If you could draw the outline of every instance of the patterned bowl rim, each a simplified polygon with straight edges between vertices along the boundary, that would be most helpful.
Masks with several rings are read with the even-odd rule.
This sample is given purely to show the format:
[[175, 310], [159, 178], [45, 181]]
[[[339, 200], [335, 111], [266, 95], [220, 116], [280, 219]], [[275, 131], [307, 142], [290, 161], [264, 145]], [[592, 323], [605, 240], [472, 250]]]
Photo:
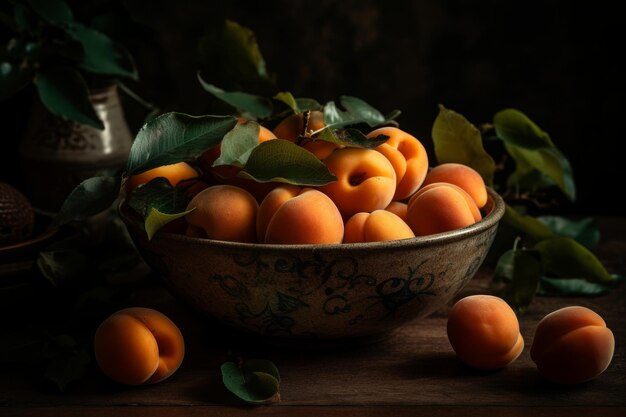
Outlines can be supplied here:
[[[278, 252], [308, 251], [315, 250], [315, 252], [336, 251], [344, 251], [348, 253], [355, 251], [372, 251], [421, 248], [446, 244], [465, 239], [471, 236], [477, 235], [497, 225], [504, 214], [506, 205], [500, 195], [492, 189], [488, 188], [488, 201], [485, 207], [487, 214], [479, 221], [467, 227], [446, 232], [431, 235], [391, 241], [359, 243], [317, 244], [268, 244], [233, 242], [191, 237], [179, 234], [160, 232], [155, 235], [151, 242], [167, 241], [219, 249], [267, 251]], [[118, 209], [120, 216], [129, 230], [132, 228], [134, 233], [145, 233], [143, 226], [137, 216], [131, 213], [123, 199], [119, 204]]]

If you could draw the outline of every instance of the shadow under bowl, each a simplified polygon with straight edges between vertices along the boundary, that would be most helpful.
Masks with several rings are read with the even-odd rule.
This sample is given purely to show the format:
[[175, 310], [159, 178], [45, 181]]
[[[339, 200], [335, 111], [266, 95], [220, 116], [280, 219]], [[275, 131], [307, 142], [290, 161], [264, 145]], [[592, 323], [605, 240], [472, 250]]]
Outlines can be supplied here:
[[122, 203], [119, 213], [138, 249], [148, 264], [158, 273], [173, 293], [197, 312], [217, 319], [237, 329], [275, 341], [375, 338], [409, 322], [427, 316], [445, 305], [466, 285], [481, 265], [493, 241], [499, 220], [504, 214], [505, 204], [498, 194], [490, 189], [482, 220], [465, 228], [433, 235], [393, 241], [351, 244], [315, 245], [287, 245], [253, 244], [210, 240], [160, 232], [148, 241], [140, 218]]

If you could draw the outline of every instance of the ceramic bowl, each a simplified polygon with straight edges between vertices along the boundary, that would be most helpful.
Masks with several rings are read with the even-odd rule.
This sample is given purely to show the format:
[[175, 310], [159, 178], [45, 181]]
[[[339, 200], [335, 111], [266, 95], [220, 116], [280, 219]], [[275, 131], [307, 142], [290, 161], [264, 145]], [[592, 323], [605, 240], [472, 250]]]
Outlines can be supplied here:
[[366, 337], [376, 337], [416, 319], [425, 317], [448, 303], [474, 275], [484, 260], [495, 236], [498, 223], [505, 210], [505, 204], [497, 193], [489, 189], [489, 199], [482, 220], [466, 228], [424, 237], [372, 243], [322, 245], [281, 245], [237, 243], [196, 238], [161, 232], [148, 241], [140, 219], [122, 204], [120, 213], [138, 249], [149, 265], [158, 272], [172, 292], [199, 313], [216, 318], [236, 328], [273, 339], [336, 339]]

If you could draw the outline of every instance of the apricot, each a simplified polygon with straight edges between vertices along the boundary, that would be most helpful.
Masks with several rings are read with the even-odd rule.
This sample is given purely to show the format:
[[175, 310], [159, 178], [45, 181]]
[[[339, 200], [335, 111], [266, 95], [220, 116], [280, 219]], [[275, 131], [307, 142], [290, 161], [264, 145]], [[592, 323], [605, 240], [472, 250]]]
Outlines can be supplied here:
[[337, 207], [329, 197], [317, 190], [308, 188], [300, 189], [290, 186], [279, 186], [268, 194], [266, 198], [261, 204], [257, 223], [260, 223], [259, 237], [264, 243], [281, 244], [333, 244], [342, 242], [344, 231], [343, 219]]
[[407, 223], [411, 228], [416, 236], [421, 236], [449, 231], [469, 226], [482, 218], [481, 214], [473, 199], [461, 188], [452, 184], [444, 183], [433, 183], [419, 190], [409, 201], [407, 211]]
[[244, 189], [230, 185], [216, 185], [207, 188], [196, 195], [188, 204], [187, 210], [194, 209], [185, 216], [188, 226], [186, 232], [188, 236], [230, 241], [245, 242], [256, 242], [256, 219], [258, 208], [258, 204], [255, 198]]
[[103, 373], [113, 380], [119, 383], [129, 385], [151, 384], [159, 382], [171, 376], [179, 367], [183, 361], [185, 350], [183, 337], [179, 329], [168, 317], [153, 309], [136, 307], [121, 310], [108, 317], [98, 328], [95, 334], [94, 343], [95, 357], [98, 364]]
[[531, 348], [531, 358], [535, 363], [540, 373], [547, 379], [554, 382], [564, 384], [576, 384], [585, 382], [595, 378], [607, 369], [613, 357], [615, 341], [613, 333], [607, 328], [604, 320], [595, 312], [587, 308], [579, 306], [570, 306], [555, 311], [545, 316], [537, 326]]
[[156, 178], [161, 177], [166, 178], [172, 186], [178, 185], [181, 181], [188, 180], [198, 177], [198, 172], [185, 162], [180, 162], [174, 164], [166, 165], [151, 169], [136, 175], [133, 175], [128, 178], [126, 182], [126, 192], [128, 196], [129, 194], [140, 185], [144, 184]]
[[450, 183], [458, 186], [468, 193], [475, 202], [478, 208], [482, 208], [487, 203], [487, 191], [484, 181], [478, 172], [466, 165], [455, 163], [444, 163], [432, 168], [428, 173], [424, 181], [423, 186], [440, 182]]
[[407, 213], [408, 207], [407, 203], [400, 202], [396, 201], [392, 201], [385, 209], [386, 210], [393, 213], [399, 217], [405, 222], [406, 222], [407, 217]]
[[326, 158], [332, 154], [335, 150], [340, 148], [340, 146], [336, 144], [322, 140], [318, 139], [316, 140], [310, 140], [302, 144], [302, 147], [315, 155], [318, 159], [322, 160]]
[[371, 212], [375, 210], [386, 208], [392, 200], [395, 192], [396, 178], [393, 166], [384, 155], [374, 150], [358, 148], [343, 148], [335, 151], [323, 161], [332, 173], [336, 176], [337, 180], [319, 188], [333, 200], [339, 209], [342, 215], [348, 218], [359, 212]]
[[415, 237], [411, 229], [402, 219], [392, 212], [385, 210], [376, 210], [371, 213], [366, 213], [362, 212], [354, 215], [346, 222], [344, 234], [344, 243], [374, 242], [383, 241], [396, 240]]
[[459, 300], [450, 311], [447, 323], [447, 334], [451, 345], [461, 361], [470, 366], [478, 369], [489, 370], [498, 369], [506, 366], [515, 360], [521, 353], [525, 344], [519, 329], [519, 323], [515, 314], [508, 304], [501, 298], [489, 295], [472, 295]]
[[382, 127], [371, 132], [368, 137], [375, 137], [382, 134], [390, 137], [386, 142], [376, 147], [375, 150], [383, 154], [391, 162], [396, 174], [396, 188], [393, 200], [403, 200], [409, 197], [419, 189], [423, 182], [427, 174], [428, 168], [428, 158], [426, 150], [422, 144], [418, 139], [396, 127]]
[[305, 113], [297, 113], [287, 117], [280, 122], [273, 130], [273, 134], [278, 138], [288, 140], [292, 142], [296, 142], [299, 136], [305, 136], [322, 129], [326, 126], [324, 121], [324, 117], [321, 111], [314, 110], [309, 112], [309, 117], [307, 126], [305, 126]]

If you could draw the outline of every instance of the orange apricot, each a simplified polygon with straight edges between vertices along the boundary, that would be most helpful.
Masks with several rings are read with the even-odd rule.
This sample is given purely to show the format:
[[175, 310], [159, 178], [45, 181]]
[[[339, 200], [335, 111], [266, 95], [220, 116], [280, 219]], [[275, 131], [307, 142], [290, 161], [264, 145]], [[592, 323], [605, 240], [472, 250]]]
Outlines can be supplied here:
[[514, 361], [522, 352], [524, 345], [524, 341], [521, 335], [517, 318], [510, 306], [501, 298], [489, 295], [472, 295], [459, 300], [450, 311], [447, 323], [447, 331], [449, 342], [459, 358], [466, 364], [477, 369], [490, 370], [504, 367]]
[[403, 200], [409, 197], [419, 189], [423, 182], [427, 174], [428, 168], [428, 158], [426, 150], [422, 144], [418, 139], [396, 127], [382, 127], [371, 132], [368, 137], [375, 137], [382, 134], [390, 137], [386, 142], [376, 147], [375, 150], [385, 155], [392, 165], [396, 174], [396, 188], [393, 200]]
[[604, 320], [595, 312], [587, 308], [579, 306], [570, 306], [555, 311], [545, 316], [537, 326], [531, 348], [531, 358], [535, 363], [540, 373], [547, 379], [554, 382], [564, 384], [576, 384], [588, 381], [598, 376], [607, 369], [613, 357], [615, 341], [613, 333], [608, 329]]
[[242, 242], [256, 242], [256, 219], [258, 208], [258, 204], [255, 198], [244, 189], [230, 185], [216, 185], [207, 188], [196, 195], [187, 206], [187, 210], [194, 209], [185, 216], [188, 226], [186, 234], [193, 237], [202, 237], [219, 240]]
[[480, 219], [482, 215], [471, 197], [459, 187], [446, 183], [435, 183], [427, 186], [418, 191], [409, 201], [407, 211], [407, 223], [417, 236], [421, 236], [449, 231], [469, 226]]
[[126, 182], [126, 193], [128, 195], [139, 186], [159, 177], [163, 177], [167, 179], [172, 186], [176, 186], [180, 182], [198, 177], [198, 172], [185, 162], [180, 162], [174, 164], [166, 165], [154, 168], [144, 172], [129, 177]]
[[318, 139], [316, 140], [310, 140], [302, 144], [302, 147], [315, 155], [318, 159], [322, 160], [326, 158], [332, 154], [335, 150], [340, 148], [341, 146], [333, 143]]
[[487, 191], [484, 181], [478, 172], [466, 165], [455, 163], [444, 163], [432, 168], [428, 173], [424, 181], [423, 186], [434, 183], [442, 182], [454, 184], [466, 191], [474, 200], [478, 208], [482, 208], [487, 203]]
[[409, 226], [399, 217], [390, 211], [384, 210], [376, 210], [371, 213], [358, 213], [352, 216], [345, 224], [344, 243], [373, 242], [395, 240], [416, 237]]
[[342, 148], [333, 152], [324, 162], [332, 173], [337, 176], [337, 180], [319, 188], [323, 192], [329, 196], [335, 203], [343, 216], [350, 217], [359, 212], [370, 212], [387, 207], [392, 200], [395, 190], [396, 181], [394, 168], [385, 156], [378, 152], [373, 150], [358, 148]]
[[95, 357], [98, 364], [103, 373], [116, 382], [128, 385], [150, 384], [159, 382], [171, 376], [179, 367], [183, 361], [185, 349], [183, 337], [179, 329], [168, 317], [153, 309], [136, 307], [120, 310], [104, 320], [95, 333], [94, 344]]
[[317, 131], [325, 127], [324, 117], [321, 111], [314, 110], [309, 112], [309, 117], [307, 125], [305, 127], [305, 113], [297, 113], [289, 116], [282, 120], [273, 130], [274, 135], [278, 138], [295, 142], [299, 136], [305, 136]]
[[407, 203], [405, 203], [397, 201], [393, 201], [384, 209], [386, 210], [393, 213], [399, 217], [405, 222], [406, 222], [407, 218], [407, 213], [408, 207]]
[[327, 244], [342, 243], [344, 228], [343, 220], [339, 211], [331, 199], [320, 191], [308, 188], [297, 190], [290, 186], [281, 186], [271, 192], [261, 204], [262, 208], [258, 222], [263, 226], [267, 223], [265, 232], [259, 229], [259, 235], [265, 243], [280, 244]]

